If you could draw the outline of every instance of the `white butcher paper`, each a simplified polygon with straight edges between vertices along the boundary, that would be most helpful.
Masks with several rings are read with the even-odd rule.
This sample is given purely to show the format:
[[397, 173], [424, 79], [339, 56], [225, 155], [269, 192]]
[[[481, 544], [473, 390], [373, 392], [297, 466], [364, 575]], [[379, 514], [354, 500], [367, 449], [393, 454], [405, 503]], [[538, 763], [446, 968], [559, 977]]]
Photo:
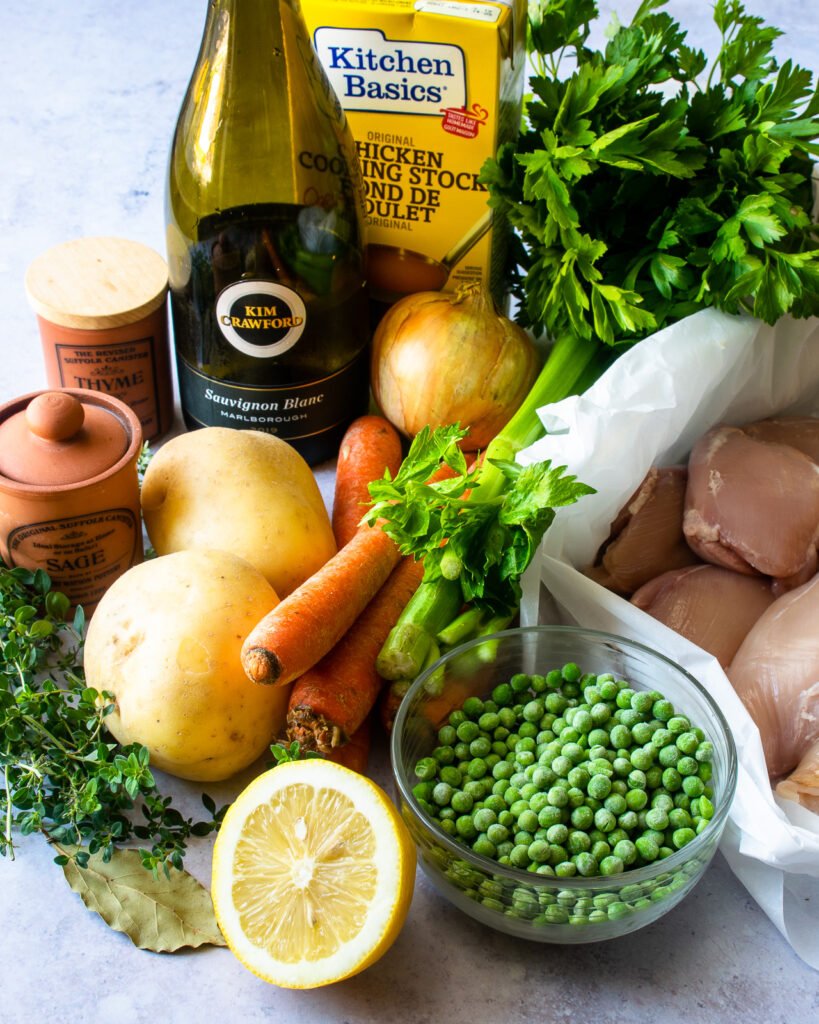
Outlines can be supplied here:
[[559, 622], [603, 630], [641, 642], [675, 660], [703, 684], [720, 706], [732, 729], [738, 752], [739, 774], [736, 794], [720, 849], [735, 873], [802, 960], [819, 970], [819, 816], [791, 801], [777, 798], [770, 787], [758, 730], [715, 659], [644, 612], [581, 574], [609, 534], [610, 524], [651, 467], [684, 463], [695, 440], [718, 423], [740, 425], [775, 414], [819, 415], [819, 319], [798, 320], [783, 318], [773, 328], [753, 318], [703, 310], [651, 336], [624, 353], [588, 391], [538, 410], [548, 435], [517, 455], [520, 463], [552, 459], [598, 491], [559, 511], [523, 581], [522, 623]]

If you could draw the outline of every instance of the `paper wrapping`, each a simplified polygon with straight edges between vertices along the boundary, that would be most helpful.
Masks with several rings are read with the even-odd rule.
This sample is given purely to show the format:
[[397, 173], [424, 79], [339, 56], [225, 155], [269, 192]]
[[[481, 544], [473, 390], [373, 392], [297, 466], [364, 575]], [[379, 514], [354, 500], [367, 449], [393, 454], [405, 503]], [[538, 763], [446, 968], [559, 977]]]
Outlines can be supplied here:
[[518, 455], [520, 463], [552, 459], [598, 491], [566, 509], [560, 509], [523, 581], [522, 623], [562, 622], [603, 630], [642, 642], [674, 659], [698, 679], [718, 702], [731, 727], [739, 756], [738, 784], [721, 849], [732, 869], [800, 957], [819, 970], [819, 816], [791, 801], [778, 799], [771, 790], [758, 730], [715, 659], [656, 620], [581, 574], [609, 534], [610, 524], [651, 467], [684, 462], [695, 440], [717, 423], [739, 425], [774, 414], [819, 415], [819, 319], [799, 320], [784, 318], [773, 328], [750, 317], [735, 317], [707, 309], [653, 335], [626, 352], [587, 392], [539, 410], [548, 435]]

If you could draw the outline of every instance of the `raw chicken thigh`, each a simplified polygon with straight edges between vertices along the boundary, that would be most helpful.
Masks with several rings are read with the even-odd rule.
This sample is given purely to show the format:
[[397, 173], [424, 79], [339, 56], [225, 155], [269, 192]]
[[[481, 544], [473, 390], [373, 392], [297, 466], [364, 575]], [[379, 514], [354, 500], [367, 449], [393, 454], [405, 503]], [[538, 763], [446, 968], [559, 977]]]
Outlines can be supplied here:
[[809, 417], [780, 417], [767, 419], [748, 424], [742, 428], [747, 435], [757, 440], [786, 444], [801, 451], [819, 465], [819, 418]]
[[727, 672], [728, 677], [760, 730], [769, 774], [776, 779], [792, 771], [819, 739], [819, 576], [815, 576], [811, 581], [777, 599], [762, 615], [743, 641]]
[[658, 575], [672, 569], [695, 564], [698, 560], [686, 543], [681, 529], [687, 474], [685, 467], [651, 468], [638, 489], [620, 512], [612, 526], [611, 535], [598, 556], [598, 563], [587, 572], [589, 576], [613, 591], [627, 595]]
[[780, 590], [799, 585], [811, 577], [817, 568], [817, 541], [819, 537], [819, 466], [807, 456], [789, 445], [757, 440], [735, 427], [719, 426], [706, 433], [695, 445], [689, 460], [683, 531], [690, 547], [704, 560], [747, 574], [762, 573], [776, 578]]
[[724, 668], [730, 663], [749, 630], [774, 599], [769, 581], [760, 577], [741, 575], [730, 570], [710, 565], [698, 565], [667, 572], [641, 587], [632, 597], [632, 603], [714, 656]]

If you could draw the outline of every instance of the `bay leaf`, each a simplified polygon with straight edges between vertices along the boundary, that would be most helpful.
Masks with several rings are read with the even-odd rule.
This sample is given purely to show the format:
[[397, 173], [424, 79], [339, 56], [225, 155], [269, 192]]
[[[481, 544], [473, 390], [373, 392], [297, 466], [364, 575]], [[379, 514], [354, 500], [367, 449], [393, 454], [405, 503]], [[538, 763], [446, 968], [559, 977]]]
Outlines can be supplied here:
[[157, 879], [144, 867], [137, 850], [117, 849], [107, 864], [99, 853], [91, 856], [87, 867], [81, 869], [72, 860], [63, 866], [65, 876], [72, 890], [79, 894], [88, 909], [100, 915], [111, 928], [126, 934], [137, 947], [156, 952], [173, 952], [183, 948], [195, 948], [204, 945], [225, 945], [214, 914], [210, 893], [202, 884], [185, 870], [172, 870], [169, 879], [162, 872]]

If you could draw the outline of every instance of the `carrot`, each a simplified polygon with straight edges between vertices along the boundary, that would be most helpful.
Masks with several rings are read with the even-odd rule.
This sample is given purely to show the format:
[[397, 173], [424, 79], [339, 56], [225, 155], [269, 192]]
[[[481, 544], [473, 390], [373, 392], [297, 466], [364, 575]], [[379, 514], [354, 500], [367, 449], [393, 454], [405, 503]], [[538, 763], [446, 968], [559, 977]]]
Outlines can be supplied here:
[[390, 630], [420, 582], [423, 571], [422, 564], [405, 557], [344, 636], [323, 659], [296, 681], [291, 692], [287, 717], [288, 739], [298, 741], [303, 749], [315, 749], [325, 752], [347, 743], [373, 709], [384, 682], [376, 670], [376, 657]]
[[342, 765], [361, 774], [366, 774], [371, 743], [371, 716], [368, 716], [351, 737], [349, 742], [326, 753], [325, 757], [329, 760]]
[[374, 480], [382, 478], [387, 468], [394, 477], [402, 462], [402, 446], [400, 436], [394, 427], [382, 416], [366, 415], [353, 420], [342, 440], [337, 461], [332, 519], [332, 525], [338, 548], [343, 547], [358, 530], [361, 518], [371, 503], [368, 486]]
[[399, 707], [411, 685], [412, 680], [396, 680], [383, 690], [379, 703], [379, 715], [382, 726], [387, 733], [391, 733]]
[[317, 663], [340, 640], [387, 579], [401, 557], [393, 541], [379, 528], [364, 527], [334, 556], [260, 620], [244, 640], [241, 657], [244, 669], [251, 681], [269, 685], [287, 685]]

